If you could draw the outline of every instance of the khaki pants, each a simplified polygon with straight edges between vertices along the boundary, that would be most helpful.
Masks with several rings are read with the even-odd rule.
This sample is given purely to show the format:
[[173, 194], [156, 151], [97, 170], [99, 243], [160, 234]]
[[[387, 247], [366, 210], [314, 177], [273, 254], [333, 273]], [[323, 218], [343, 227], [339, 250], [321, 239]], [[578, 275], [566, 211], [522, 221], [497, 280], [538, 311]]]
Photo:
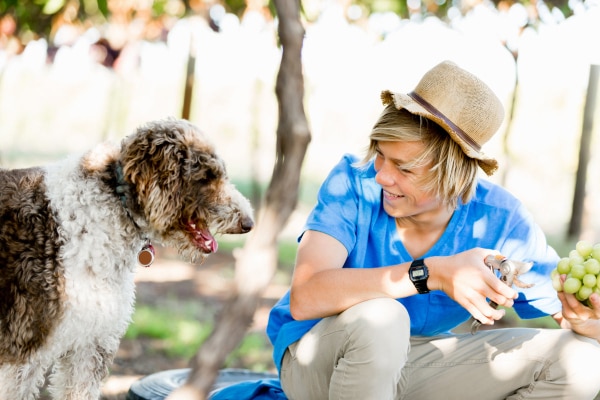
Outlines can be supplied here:
[[600, 346], [597, 342], [563, 329], [545, 329], [515, 328], [481, 331], [475, 334], [447, 335], [432, 337], [410, 337], [408, 312], [400, 303], [391, 299], [376, 299], [361, 303], [336, 316], [323, 319], [297, 342], [289, 346], [284, 356], [280, 375], [283, 389], [290, 399], [305, 400], [331, 399], [382, 400], [390, 399], [415, 400], [443, 400], [548, 399], [592, 400], [600, 389]]

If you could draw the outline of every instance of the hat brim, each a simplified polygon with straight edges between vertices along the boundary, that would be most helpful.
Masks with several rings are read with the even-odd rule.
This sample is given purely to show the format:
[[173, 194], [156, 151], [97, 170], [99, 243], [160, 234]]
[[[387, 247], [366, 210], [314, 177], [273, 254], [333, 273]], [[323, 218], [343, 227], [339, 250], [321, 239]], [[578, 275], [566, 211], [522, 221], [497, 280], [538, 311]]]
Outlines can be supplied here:
[[393, 103], [397, 109], [404, 109], [413, 114], [421, 116], [435, 122], [447, 132], [450, 136], [461, 148], [465, 154], [469, 157], [477, 160], [479, 165], [488, 176], [492, 175], [498, 168], [498, 162], [493, 158], [488, 156], [484, 153], [476, 150], [467, 144], [454, 129], [443, 119], [431, 113], [413, 99], [413, 98], [406, 94], [387, 91], [382, 91], [381, 96], [383, 104], [386, 105]]

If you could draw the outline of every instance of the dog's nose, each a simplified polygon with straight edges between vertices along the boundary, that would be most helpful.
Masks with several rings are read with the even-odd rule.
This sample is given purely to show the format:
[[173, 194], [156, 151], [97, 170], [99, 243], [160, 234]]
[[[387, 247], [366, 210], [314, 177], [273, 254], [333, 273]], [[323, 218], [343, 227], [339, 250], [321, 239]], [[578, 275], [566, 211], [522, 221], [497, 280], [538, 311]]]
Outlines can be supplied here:
[[242, 233], [245, 233], [250, 232], [254, 225], [254, 222], [252, 218], [248, 216], [245, 217], [240, 220], [240, 226]]

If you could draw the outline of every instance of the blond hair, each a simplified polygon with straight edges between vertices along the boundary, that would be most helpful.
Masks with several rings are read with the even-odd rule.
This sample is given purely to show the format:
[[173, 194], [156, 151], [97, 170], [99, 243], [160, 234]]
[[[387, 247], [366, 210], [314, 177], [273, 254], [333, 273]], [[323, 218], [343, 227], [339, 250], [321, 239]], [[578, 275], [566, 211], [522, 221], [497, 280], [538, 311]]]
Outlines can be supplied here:
[[376, 154], [377, 142], [398, 141], [408, 142], [420, 141], [425, 145], [425, 149], [415, 160], [402, 167], [409, 169], [432, 163], [429, 171], [416, 182], [423, 190], [436, 196], [445, 204], [450, 207], [455, 208], [459, 200], [465, 203], [469, 201], [475, 192], [478, 167], [478, 161], [467, 156], [456, 142], [436, 123], [423, 117], [412, 114], [404, 109], [397, 110], [394, 104], [388, 104], [371, 130], [370, 143], [362, 163], [370, 161]]

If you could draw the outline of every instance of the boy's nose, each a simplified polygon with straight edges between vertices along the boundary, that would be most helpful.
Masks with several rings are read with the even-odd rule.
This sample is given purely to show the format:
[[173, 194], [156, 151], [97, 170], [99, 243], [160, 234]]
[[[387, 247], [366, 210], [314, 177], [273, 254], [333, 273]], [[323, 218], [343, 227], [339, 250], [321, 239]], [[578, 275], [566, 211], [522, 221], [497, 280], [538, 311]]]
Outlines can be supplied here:
[[393, 185], [394, 181], [392, 175], [391, 173], [390, 175], [389, 167], [384, 164], [386, 163], [384, 163], [376, 174], [375, 178], [376, 182], [382, 186], [389, 186]]

